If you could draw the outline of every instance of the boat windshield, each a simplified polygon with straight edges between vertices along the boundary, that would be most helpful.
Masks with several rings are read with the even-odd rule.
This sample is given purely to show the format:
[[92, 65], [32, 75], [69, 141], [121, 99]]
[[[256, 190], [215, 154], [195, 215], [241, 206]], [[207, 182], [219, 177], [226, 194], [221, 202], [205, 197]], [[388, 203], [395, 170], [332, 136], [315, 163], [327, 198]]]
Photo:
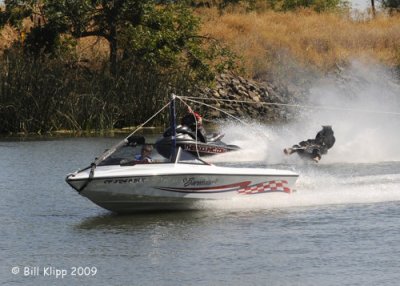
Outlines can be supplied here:
[[[119, 144], [114, 150], [109, 150], [111, 151], [106, 158], [100, 161], [97, 165], [100, 166], [118, 165], [125, 166], [131, 166], [139, 164], [158, 163], [171, 163], [171, 160], [167, 159], [163, 158], [154, 148], [148, 156], [151, 160], [150, 161], [142, 160], [138, 159], [139, 154], [140, 155], [145, 142], [144, 138], [139, 138], [139, 144], [135, 141], [127, 141], [123, 144]], [[184, 150], [178, 147], [177, 154], [174, 161], [172, 160], [174, 163], [185, 164], [210, 165], [208, 163], [198, 158]], [[152, 145], [151, 143], [146, 146]]]
[[127, 145], [123, 146], [122, 146], [117, 149], [105, 159], [98, 164], [99, 166], [114, 165], [119, 165], [125, 162], [134, 161], [135, 157], [136, 154], [140, 154], [140, 147], [136, 146], [132, 146]]
[[186, 151], [181, 148], [178, 148], [175, 163], [186, 164], [193, 164], [204, 165], [208, 165], [210, 164], [206, 162]]
[[142, 160], [141, 155], [143, 146], [152, 146], [152, 144], [145, 144], [145, 138], [140, 136], [135, 136], [133, 139], [129, 138], [116, 146], [107, 152], [107, 156], [103, 159], [101, 158], [97, 164], [97, 165], [102, 166], [114, 165], [129, 166], [146, 163], [166, 163], [171, 161], [165, 159], [153, 149], [150, 153], [146, 154], [146, 158], [148, 158], [151, 160]]

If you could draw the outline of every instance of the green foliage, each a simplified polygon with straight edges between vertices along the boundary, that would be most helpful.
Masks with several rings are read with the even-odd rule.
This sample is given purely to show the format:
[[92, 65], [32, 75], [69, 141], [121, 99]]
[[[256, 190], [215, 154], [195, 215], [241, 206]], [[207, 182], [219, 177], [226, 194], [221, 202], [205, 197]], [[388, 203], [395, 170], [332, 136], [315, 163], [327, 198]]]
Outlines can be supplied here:
[[[246, 11], [253, 11], [259, 9], [271, 9], [280, 11], [284, 11], [293, 10], [301, 8], [311, 8], [318, 12], [326, 11], [337, 8], [342, 4], [343, 0], [218, 0], [212, 1], [214, 0], [203, 1], [199, 0], [195, 1], [190, 1], [190, 4], [194, 6], [208, 6], [206, 7], [216, 6], [222, 11], [230, 7], [237, 7], [239, 6], [246, 9]], [[400, 1], [398, 0], [382, 0], [385, 1]]]
[[[112, 75], [105, 69], [94, 71], [88, 69], [84, 66], [77, 64], [71, 66], [70, 60], [62, 58], [42, 57], [40, 64], [35, 60], [27, 58], [20, 48], [14, 47], [6, 52], [0, 59], [0, 123], [0, 133], [32, 132], [43, 133], [50, 131], [64, 129], [80, 131], [91, 130], [96, 130], [100, 131], [117, 127], [136, 126], [145, 121], [165, 104], [172, 90], [180, 95], [193, 86], [183, 76], [174, 74], [164, 75], [146, 67], [128, 65], [121, 67], [122, 71], [118, 76]], [[167, 122], [167, 118], [159, 117], [151, 124], [160, 125]]]
[[[4, 21], [13, 25], [34, 11], [40, 11], [45, 23], [34, 27], [27, 36], [25, 46], [26, 51], [36, 57], [42, 54], [49, 54], [56, 55], [61, 50], [67, 50], [62, 48], [61, 34], [69, 34], [76, 38], [91, 36], [103, 37], [109, 42], [110, 50], [110, 64], [112, 73], [116, 74], [118, 65], [129, 60], [135, 64], [146, 65], [152, 68], [156, 68], [165, 73], [169, 72], [190, 74], [190, 78], [194, 80], [210, 80], [216, 72], [224, 68], [233, 68], [233, 57], [214, 40], [199, 35], [199, 21], [185, 4], [178, 4], [173, 1], [131, 0], [106, 0], [58, 1], [51, 0], [31, 1], [6, 1], [6, 12], [8, 19]], [[225, 3], [238, 1], [222, 1]]]
[[24, 46], [26, 53], [30, 53], [36, 57], [47, 54], [55, 54], [55, 50], [58, 46], [60, 37], [58, 31], [48, 25], [43, 26], [39, 26], [32, 28], [30, 32], [25, 39]]
[[56, 23], [59, 27], [63, 27], [67, 33], [67, 31], [71, 33], [76, 37], [82, 37], [91, 35], [104, 37], [110, 40], [112, 28], [123, 29], [126, 23], [135, 25], [141, 22], [141, 18], [146, 7], [153, 1], [147, 0], [112, 0], [114, 1], [98, 0], [68, 1], [53, 1], [49, 0], [45, 2], [44, 9], [46, 16], [51, 23]]
[[[58, 27], [58, 31], [70, 32], [74, 37], [96, 36], [103, 37], [110, 43], [110, 59], [111, 69], [114, 74], [117, 70], [117, 64], [129, 60], [136, 64], [146, 65], [164, 72], [184, 73], [190, 73], [193, 80], [209, 80], [213, 77], [213, 73], [219, 69], [225, 60], [225, 67], [232, 67], [232, 61], [225, 50], [216, 48], [214, 43], [207, 44], [208, 41], [214, 42], [216, 41], [199, 36], [199, 21], [185, 4], [169, 3], [162, 4], [149, 0], [126, 0], [102, 1], [88, 0], [84, 1], [47, 1], [44, 10], [49, 22]], [[213, 60], [219, 63], [213, 67]], [[206, 46], [213, 47], [207, 49]]]
[[390, 9], [400, 9], [400, 0], [381, 0], [382, 6], [382, 7]]
[[175, 10], [171, 9], [172, 5], [160, 8], [152, 7], [146, 10], [143, 16], [143, 22], [139, 25], [130, 25], [120, 34], [121, 44], [124, 48], [126, 58], [131, 57], [134, 61], [148, 64], [152, 66], [169, 67], [175, 64], [180, 53], [186, 46], [190, 45], [189, 41], [194, 32], [198, 27], [198, 21], [190, 14], [186, 13], [185, 9], [181, 5], [182, 10]]
[[5, 10], [0, 12], [0, 28], [4, 26], [5, 24], [9, 24], [18, 28], [22, 28], [22, 21], [23, 19], [32, 15], [33, 10], [32, 9], [32, 4], [37, 1], [28, 1], [8, 0], [4, 1], [5, 6]]
[[247, 2], [249, 1], [233, 0], [221, 0], [223, 1], [218, 1], [220, 2], [219, 5], [219, 9], [224, 9], [229, 6], [232, 5], [236, 5], [240, 3], [241, 2]]
[[120, 34], [121, 46], [124, 50], [124, 56], [125, 60], [129, 59], [136, 63], [152, 67], [157, 69], [165, 73], [178, 72], [188, 74], [190, 79], [209, 81], [214, 78], [214, 73], [219, 71], [223, 68], [233, 68], [233, 55], [228, 53], [227, 50], [219, 46], [217, 41], [204, 37], [198, 35], [199, 25], [199, 21], [185, 5], [173, 4], [160, 7], [149, 7], [143, 15], [143, 22], [139, 25], [130, 25]]
[[271, 6], [274, 10], [281, 10], [286, 11], [295, 10], [301, 8], [310, 8], [318, 12], [321, 12], [330, 10], [335, 9], [339, 7], [343, 1], [341, 0], [268, 0], [265, 2], [269, 2]]
[[[41, 17], [28, 34], [24, 42], [18, 43], [5, 51], [0, 61], [0, 121], [7, 122], [0, 127], [0, 132], [44, 132], [61, 128], [77, 130], [102, 129], [140, 124], [156, 111], [159, 106], [158, 101], [169, 95], [171, 91], [184, 94], [196, 84], [213, 80], [215, 73], [234, 66], [235, 57], [214, 39], [199, 35], [199, 21], [188, 7], [174, 2], [163, 4], [150, 0], [93, 0], [73, 1], [55, 0], [21, 1], [6, 1], [6, 11], [0, 15], [3, 23], [19, 26], [23, 18], [32, 13]], [[78, 62], [74, 52], [75, 40], [87, 36], [102, 37], [108, 41], [110, 49], [110, 57], [108, 62], [84, 63]]]

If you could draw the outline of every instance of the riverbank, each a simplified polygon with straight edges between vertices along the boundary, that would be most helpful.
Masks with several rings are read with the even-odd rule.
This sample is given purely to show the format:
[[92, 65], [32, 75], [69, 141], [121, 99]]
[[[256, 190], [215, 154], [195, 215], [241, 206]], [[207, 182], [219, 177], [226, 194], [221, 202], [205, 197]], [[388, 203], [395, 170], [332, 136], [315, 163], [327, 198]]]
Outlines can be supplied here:
[[[59, 130], [38, 134], [40, 133], [26, 132], [11, 133], [5, 134], [0, 134], [0, 141], [17, 140], [25, 141], [26, 140], [42, 140], [61, 139], [66, 138], [89, 137], [111, 137], [122, 138], [130, 134], [140, 126], [131, 127], [110, 129], [106, 130], [86, 130], [82, 131], [68, 130]], [[144, 135], [159, 135], [164, 131], [164, 127], [149, 126], [147, 127], [143, 127], [135, 133], [137, 134]]]
[[[296, 119], [296, 112], [286, 106], [302, 103], [314, 81], [326, 76], [342, 77], [342, 71], [347, 69], [355, 59], [382, 65], [393, 71], [400, 70], [400, 16], [381, 14], [374, 18], [360, 16], [357, 20], [344, 12], [332, 12], [318, 13], [308, 10], [284, 13], [268, 11], [251, 12], [229, 11], [222, 13], [215, 9], [201, 8], [194, 11], [202, 19], [201, 32], [205, 37], [217, 40], [236, 54], [238, 69], [220, 74], [207, 86], [188, 81], [183, 75], [127, 66], [117, 77], [107, 70], [108, 47], [105, 42], [92, 37], [79, 40], [76, 47], [76, 58], [67, 56], [59, 58], [46, 57], [38, 61], [26, 58], [25, 54], [17, 49], [7, 50], [0, 60], [0, 111], [0, 133], [11, 134], [52, 134], [71, 129], [73, 134], [90, 133], [95, 129], [97, 134], [119, 132], [120, 129], [141, 124], [157, 111], [173, 92], [183, 96], [193, 96], [221, 110], [210, 109], [193, 104], [210, 122], [229, 117], [223, 110], [236, 117], [270, 123], [275, 122], [287, 122]], [[0, 50], [8, 48], [20, 35], [9, 27], [2, 30]], [[152, 123], [152, 126], [165, 126], [169, 119], [165, 116]]]

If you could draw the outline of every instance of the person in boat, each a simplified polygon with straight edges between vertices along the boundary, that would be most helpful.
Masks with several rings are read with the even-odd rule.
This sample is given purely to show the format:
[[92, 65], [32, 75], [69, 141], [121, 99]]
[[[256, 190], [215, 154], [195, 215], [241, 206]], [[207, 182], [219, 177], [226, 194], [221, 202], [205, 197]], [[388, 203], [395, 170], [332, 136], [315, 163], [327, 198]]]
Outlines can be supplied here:
[[304, 154], [306, 150], [310, 150], [311, 159], [318, 163], [322, 156], [323, 155], [327, 154], [328, 150], [334, 146], [335, 140], [334, 133], [331, 126], [327, 125], [321, 127], [324, 128], [319, 131], [314, 139], [310, 139], [303, 141], [299, 142], [299, 144], [294, 145], [290, 148], [284, 148], [284, 154], [289, 155], [296, 152], [300, 154], [300, 155]]
[[197, 139], [201, 141], [202, 142], [207, 143], [206, 131], [205, 130], [203, 126], [202, 117], [200, 114], [194, 111], [189, 107], [186, 115], [182, 117], [181, 121], [181, 125], [184, 126], [188, 127], [191, 131], [196, 132], [198, 132], [194, 134], [197, 134]]
[[141, 153], [134, 156], [134, 160], [138, 163], [152, 163], [153, 161], [151, 157], [152, 149], [153, 151], [153, 146], [148, 144], [146, 144], [142, 146]]

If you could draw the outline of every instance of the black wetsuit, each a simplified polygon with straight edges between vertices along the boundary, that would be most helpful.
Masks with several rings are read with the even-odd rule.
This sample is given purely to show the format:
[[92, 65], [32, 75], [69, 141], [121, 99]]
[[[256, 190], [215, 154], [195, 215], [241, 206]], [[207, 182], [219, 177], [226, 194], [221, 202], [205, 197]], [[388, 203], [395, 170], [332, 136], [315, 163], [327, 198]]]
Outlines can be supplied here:
[[330, 126], [323, 126], [323, 129], [317, 133], [315, 139], [309, 139], [305, 141], [301, 141], [299, 144], [292, 147], [296, 152], [301, 153], [305, 153], [306, 148], [313, 152], [309, 152], [312, 156], [312, 158], [319, 157], [320, 159], [322, 155], [327, 154], [328, 149], [332, 148], [335, 142], [334, 132]]
[[[196, 132], [196, 120], [195, 116], [191, 113], [188, 113], [183, 117], [181, 121], [181, 125], [189, 127], [193, 132]], [[202, 142], [206, 143], [207, 141], [206, 132], [204, 128], [201, 124], [197, 124], [197, 138]]]
[[326, 154], [329, 148], [330, 149], [334, 145], [335, 141], [334, 133], [331, 127], [328, 127], [324, 126], [322, 130], [318, 132], [315, 138], [315, 143], [320, 146], [321, 152], [321, 154]]

